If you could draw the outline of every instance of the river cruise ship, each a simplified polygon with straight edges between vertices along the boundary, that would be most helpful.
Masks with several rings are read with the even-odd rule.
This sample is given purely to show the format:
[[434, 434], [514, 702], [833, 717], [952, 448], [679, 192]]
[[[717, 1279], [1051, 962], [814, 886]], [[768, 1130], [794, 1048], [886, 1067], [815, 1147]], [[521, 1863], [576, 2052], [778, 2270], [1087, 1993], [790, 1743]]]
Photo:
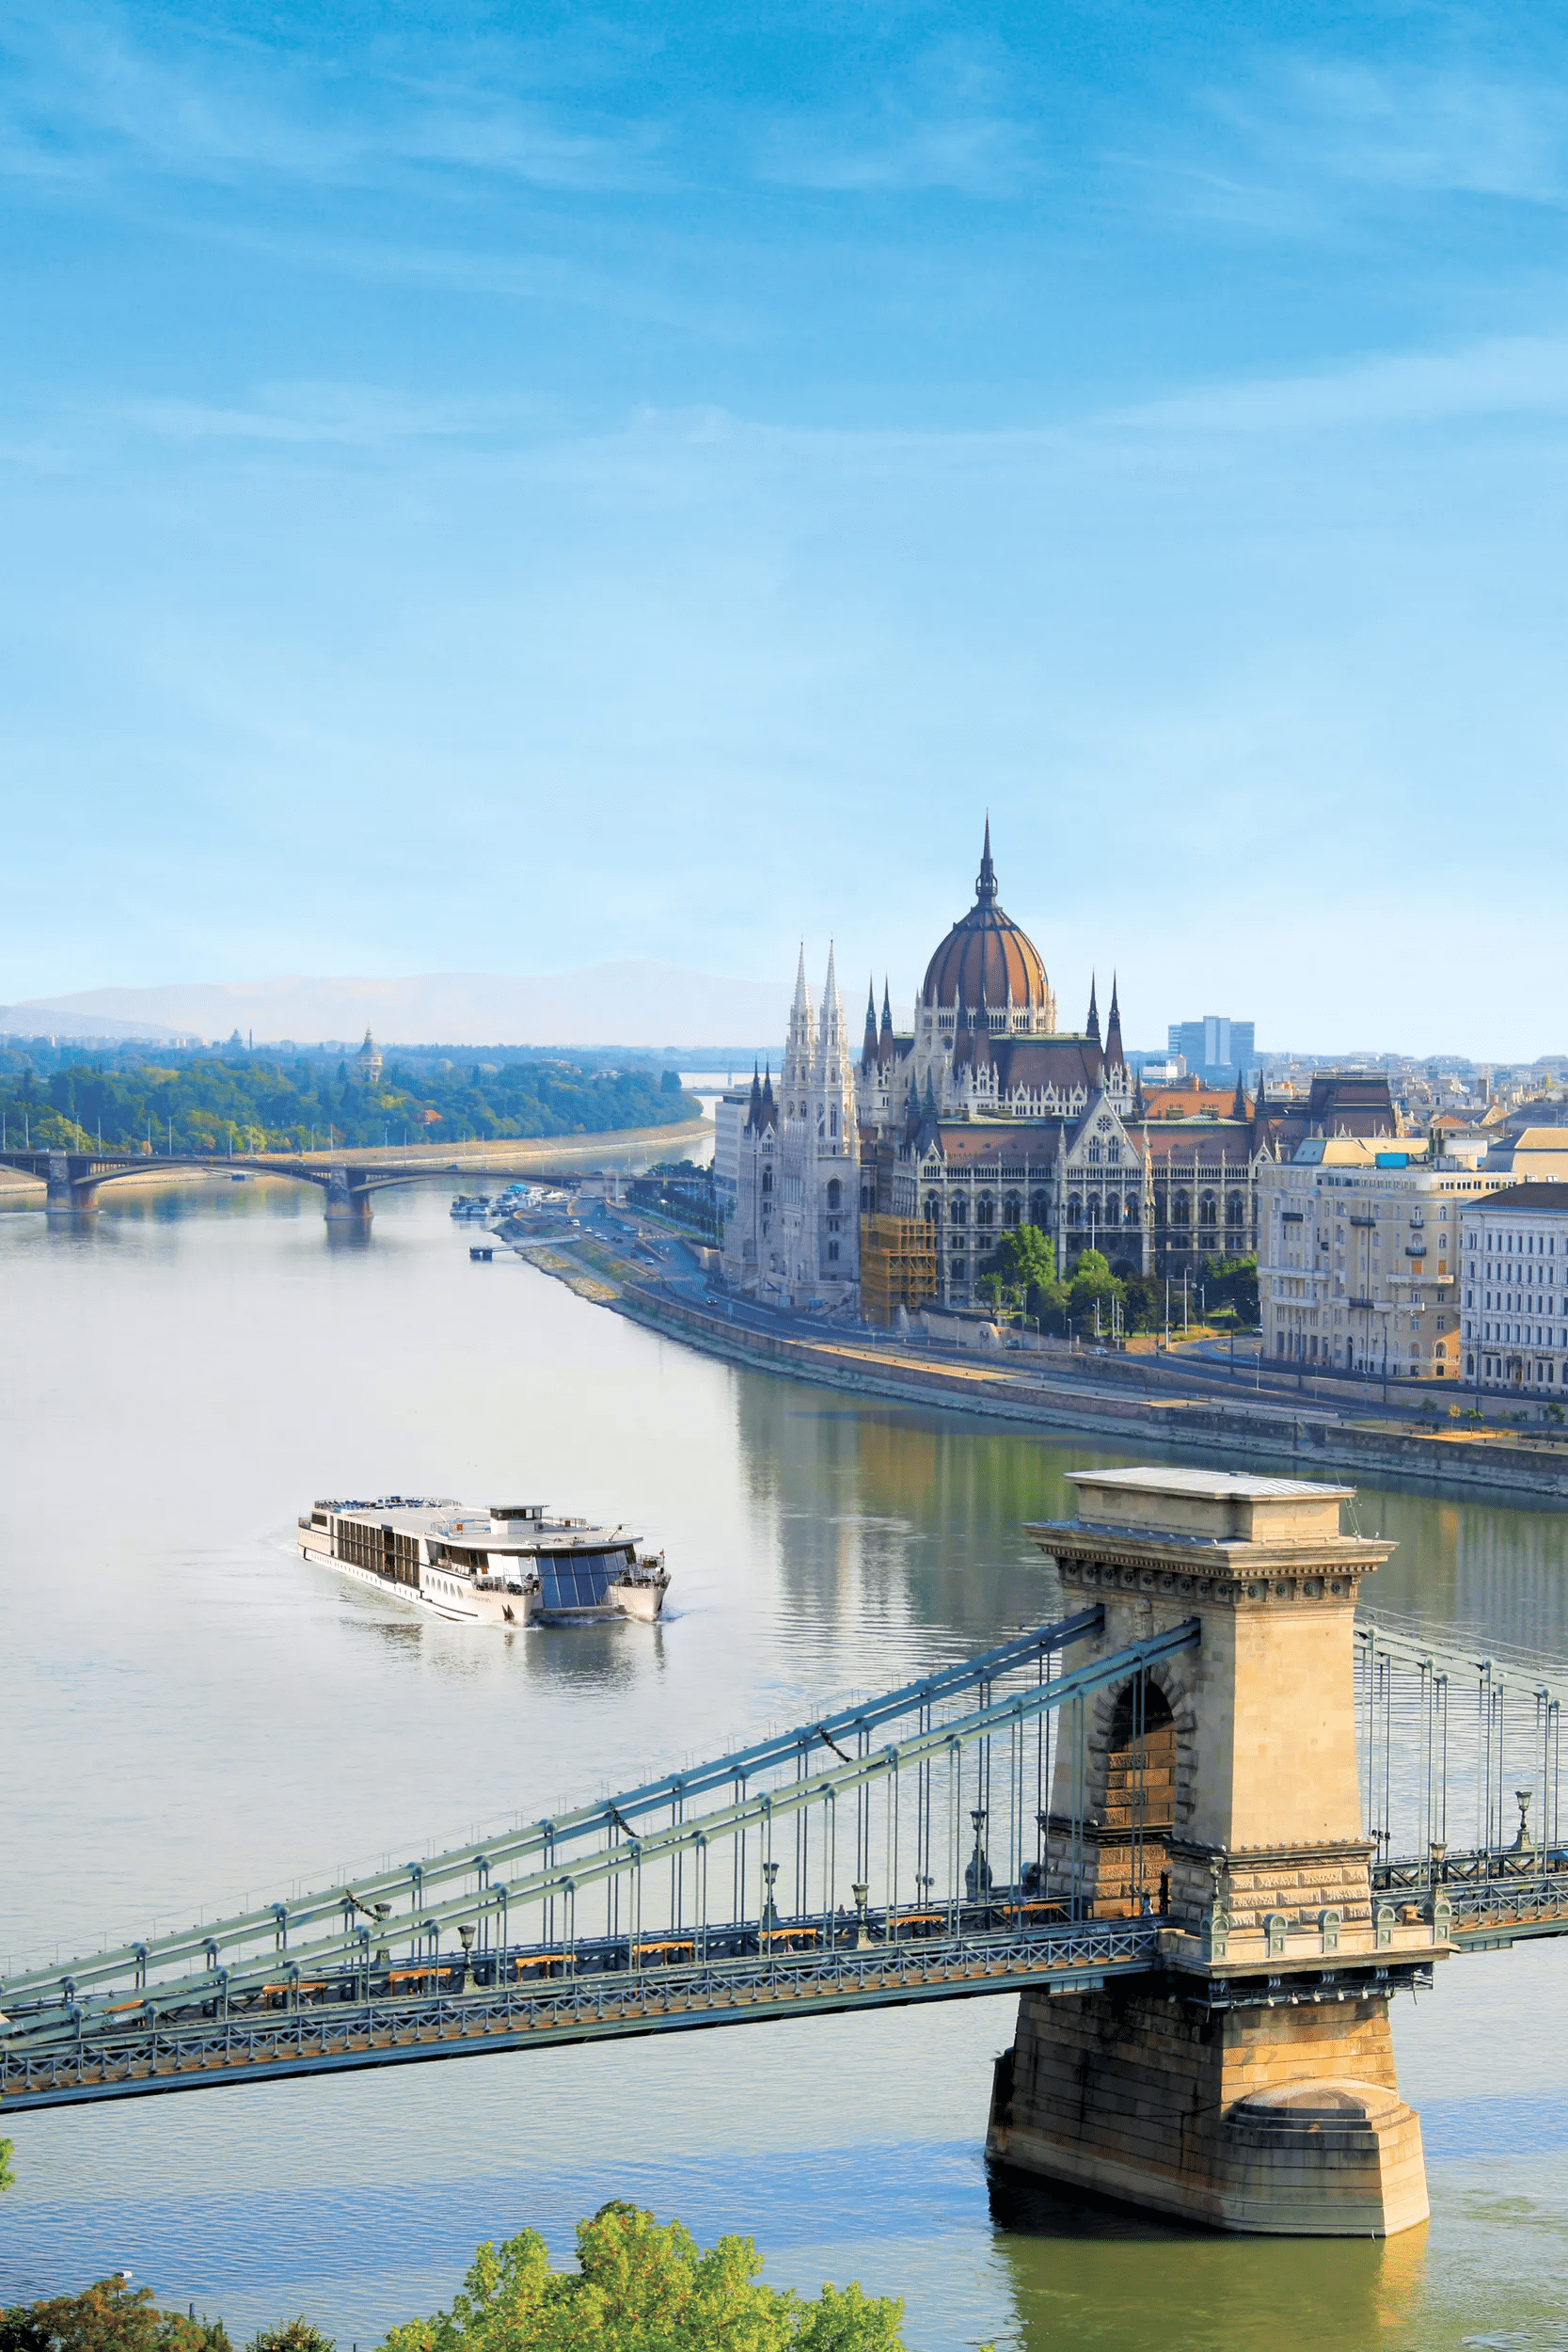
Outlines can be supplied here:
[[301, 1554], [451, 1621], [507, 1627], [630, 1618], [652, 1622], [661, 1614], [669, 1579], [662, 1555], [639, 1554], [636, 1537], [578, 1518], [550, 1517], [539, 1504], [472, 1506], [449, 1499], [391, 1496], [376, 1500], [321, 1500], [299, 1520]]

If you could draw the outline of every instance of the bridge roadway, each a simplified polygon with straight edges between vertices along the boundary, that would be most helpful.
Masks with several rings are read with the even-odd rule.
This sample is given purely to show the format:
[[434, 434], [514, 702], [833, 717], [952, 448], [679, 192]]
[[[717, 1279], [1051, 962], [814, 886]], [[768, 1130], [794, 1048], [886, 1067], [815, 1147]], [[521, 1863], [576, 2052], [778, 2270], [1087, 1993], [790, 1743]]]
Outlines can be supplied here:
[[1174, 1994], [1205, 2009], [1331, 2002], [1431, 1984], [1431, 1966], [1408, 1931], [1462, 1950], [1504, 1949], [1519, 1939], [1568, 1933], [1568, 1852], [1522, 1858], [1507, 1851], [1449, 1856], [1440, 1883], [1427, 1862], [1411, 1859], [1373, 1868], [1380, 1933], [1390, 1947], [1285, 1975], [1253, 1956], [1195, 1980], [1174, 1972], [1160, 1915], [1074, 1921], [1027, 1888], [994, 1888], [985, 1904], [958, 1903], [937, 1915], [875, 1911], [711, 1926], [679, 1936], [584, 1938], [576, 1943], [450, 1954], [393, 1966], [388, 1957], [313, 1977], [280, 1960], [273, 1981], [230, 1992], [227, 1969], [212, 1973], [209, 1995], [171, 2009], [132, 1997], [91, 2021], [77, 2003], [24, 2021], [0, 2045], [0, 2112], [458, 2057], [1022, 1992], [1085, 1993], [1117, 1979], [1169, 1976]]
[[[1372, 1931], [1340, 1947], [1338, 1913], [1232, 1933], [1216, 1902], [1205, 1931], [1163, 1916], [1169, 1878], [1141, 1865], [1143, 1759], [1133, 1735], [1118, 1828], [1099, 1826], [1082, 1795], [1086, 1711], [1100, 1692], [1140, 1714], [1156, 1677], [1200, 1638], [1191, 1618], [1108, 1653], [1092, 1648], [1105, 1611], [1098, 1604], [873, 1698], [853, 1698], [801, 1724], [586, 1806], [313, 1894], [9, 1979], [0, 1993], [0, 2112], [421, 2060], [1034, 1990], [1089, 1994], [1118, 1979], [1153, 1979], [1198, 2012], [1364, 2000], [1429, 1982], [1436, 1955], [1568, 1933], [1568, 1847], [1558, 1832], [1557, 1693], [1529, 1664], [1443, 1656], [1384, 1626], [1361, 1629]], [[1449, 1678], [1474, 1677], [1486, 1702], [1475, 1782], [1487, 1834], [1463, 1850], [1445, 1841], [1449, 1775], [1406, 1778], [1407, 1817], [1428, 1823], [1426, 1852], [1398, 1841], [1386, 1798], [1396, 1754], [1378, 1740], [1404, 1723], [1426, 1764], [1448, 1744]], [[1098, 1836], [1121, 1849], [1121, 1896], [1071, 1898], [1074, 1850]], [[1504, 1838], [1500, 1796], [1519, 1776], [1520, 1741], [1539, 1778], [1543, 1837], [1530, 1841], [1523, 1788], [1513, 1841]], [[1426, 1694], [1424, 1715], [1394, 1706], [1390, 1686], [1402, 1673]], [[1502, 1744], [1505, 1704], [1520, 1718], [1512, 1750]]]
[[[268, 1175], [311, 1184], [325, 1193], [324, 1213], [328, 1217], [369, 1221], [373, 1193], [390, 1187], [454, 1174], [483, 1174], [487, 1171], [445, 1159], [382, 1160], [371, 1166], [344, 1159], [248, 1153], [227, 1158], [198, 1154], [156, 1154], [109, 1151], [87, 1152], [45, 1150], [0, 1151], [0, 1164], [45, 1183], [47, 1212], [80, 1216], [95, 1207], [101, 1187], [119, 1178], [152, 1174]], [[525, 1168], [515, 1173], [537, 1183], [556, 1184], [562, 1180], [555, 1170]]]

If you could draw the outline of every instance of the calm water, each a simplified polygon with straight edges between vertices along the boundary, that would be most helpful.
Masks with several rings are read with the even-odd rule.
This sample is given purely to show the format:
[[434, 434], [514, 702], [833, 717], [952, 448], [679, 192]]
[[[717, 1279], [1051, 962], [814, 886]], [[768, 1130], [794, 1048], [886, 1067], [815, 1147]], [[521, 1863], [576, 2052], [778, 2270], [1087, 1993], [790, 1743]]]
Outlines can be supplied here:
[[[241, 1185], [111, 1200], [91, 1232], [47, 1233], [39, 1216], [0, 1216], [0, 1424], [6, 1438], [0, 1661], [6, 1810], [0, 1963], [54, 1956], [420, 1849], [425, 1839], [620, 1784], [848, 1687], [879, 1687], [1049, 1613], [1056, 1596], [1020, 1523], [1065, 1503], [1061, 1474], [1089, 1450], [833, 1397], [705, 1361], [594, 1308], [519, 1263], [476, 1266], [434, 1189], [386, 1197], [368, 1244], [333, 1242], [313, 1195]], [[299, 2307], [366, 2352], [388, 2323], [448, 2299], [475, 2241], [536, 2223], [564, 2254], [574, 2220], [611, 2195], [632, 2195], [697, 2230], [753, 2233], [777, 2283], [848, 2279], [907, 2297], [911, 2345], [1237, 2352], [1310, 2341], [1322, 2352], [1441, 2352], [1450, 2346], [1567, 2347], [1568, 1944], [1450, 1962], [1433, 1997], [1396, 2011], [1402, 2089], [1425, 2115], [1434, 2219], [1389, 2247], [1212, 2239], [1053, 2202], [992, 2202], [979, 2153], [991, 2055], [1011, 2037], [1011, 2001], [485, 2059], [13, 2119], [21, 2186], [0, 2205], [0, 2302], [78, 2284], [117, 2266], [244, 2331]], [[393, 1487], [539, 1500], [635, 1525], [668, 1551], [675, 1579], [666, 1625], [501, 1637], [423, 1623], [292, 1556], [293, 1514], [315, 1494]], [[1361, 1518], [1402, 1542], [1378, 1587], [1386, 1605], [1567, 1657], [1562, 1517], [1370, 1493]]]

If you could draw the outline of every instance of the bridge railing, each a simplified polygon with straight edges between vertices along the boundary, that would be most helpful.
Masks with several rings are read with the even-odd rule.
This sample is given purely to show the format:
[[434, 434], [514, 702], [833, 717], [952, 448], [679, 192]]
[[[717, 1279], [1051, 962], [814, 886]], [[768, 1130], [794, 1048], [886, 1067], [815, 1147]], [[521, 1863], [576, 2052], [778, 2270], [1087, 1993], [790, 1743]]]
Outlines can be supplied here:
[[283, 1903], [7, 1981], [0, 1997], [18, 2022], [52, 2008], [99, 2020], [127, 1999], [162, 2012], [207, 1996], [221, 1967], [231, 1997], [288, 1972], [327, 1978], [404, 1957], [409, 1966], [431, 1965], [454, 1933], [481, 1955], [522, 1944], [550, 1949], [707, 1933], [711, 1920], [752, 1920], [766, 1934], [788, 1917], [830, 1923], [840, 1911], [958, 1917], [996, 1885], [1039, 1888], [1059, 1719], [1076, 1755], [1083, 1747], [1085, 1706], [1101, 1688], [1128, 1683], [1198, 1638], [1196, 1621], [1068, 1672], [1063, 1648], [1101, 1621], [1089, 1610], [911, 1684], [563, 1817], [332, 1889], [294, 1906]]
[[1448, 1854], [1510, 1854], [1522, 1860], [1560, 1843], [1561, 1824], [1561, 1715], [1568, 1673], [1549, 1661], [1454, 1641], [1432, 1643], [1420, 1627], [1369, 1619], [1358, 1622], [1356, 1639], [1357, 1736], [1366, 1827], [1378, 1863], [1410, 1853], [1441, 1863]]

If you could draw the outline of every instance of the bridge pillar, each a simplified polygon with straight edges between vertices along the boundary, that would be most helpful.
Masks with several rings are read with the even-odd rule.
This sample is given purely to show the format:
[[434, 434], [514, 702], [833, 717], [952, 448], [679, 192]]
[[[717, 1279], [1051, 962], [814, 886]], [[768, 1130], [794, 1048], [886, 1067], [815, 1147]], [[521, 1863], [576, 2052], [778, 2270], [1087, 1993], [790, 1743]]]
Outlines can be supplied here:
[[77, 1180], [89, 1164], [84, 1155], [51, 1151], [47, 1157], [46, 1196], [46, 1215], [52, 1216], [77, 1216], [96, 1211], [98, 1205], [96, 1185], [80, 1184]]
[[351, 1185], [349, 1170], [343, 1165], [329, 1168], [323, 1210], [327, 1220], [350, 1222], [362, 1228], [368, 1226], [373, 1214], [369, 1187]]
[[1432, 1927], [1373, 1918], [1356, 1770], [1353, 1618], [1360, 1581], [1393, 1548], [1339, 1534], [1340, 1487], [1191, 1470], [1075, 1472], [1080, 1517], [1030, 1529], [1076, 1603], [1102, 1602], [1103, 1626], [1067, 1659], [1074, 1666], [1196, 1617], [1202, 1639], [1132, 1684], [1069, 1708], [1061, 1727], [1045, 1836], [1047, 1889], [1081, 1918], [1163, 1913], [1161, 1978], [1076, 1996], [1023, 1995], [1014, 2045], [999, 2063], [987, 2147], [993, 2159], [1070, 2186], [1227, 2231], [1386, 2236], [1427, 2218], [1419, 2122], [1399, 2098], [1387, 2008], [1393, 1990], [1422, 1976], [1437, 1950]]

